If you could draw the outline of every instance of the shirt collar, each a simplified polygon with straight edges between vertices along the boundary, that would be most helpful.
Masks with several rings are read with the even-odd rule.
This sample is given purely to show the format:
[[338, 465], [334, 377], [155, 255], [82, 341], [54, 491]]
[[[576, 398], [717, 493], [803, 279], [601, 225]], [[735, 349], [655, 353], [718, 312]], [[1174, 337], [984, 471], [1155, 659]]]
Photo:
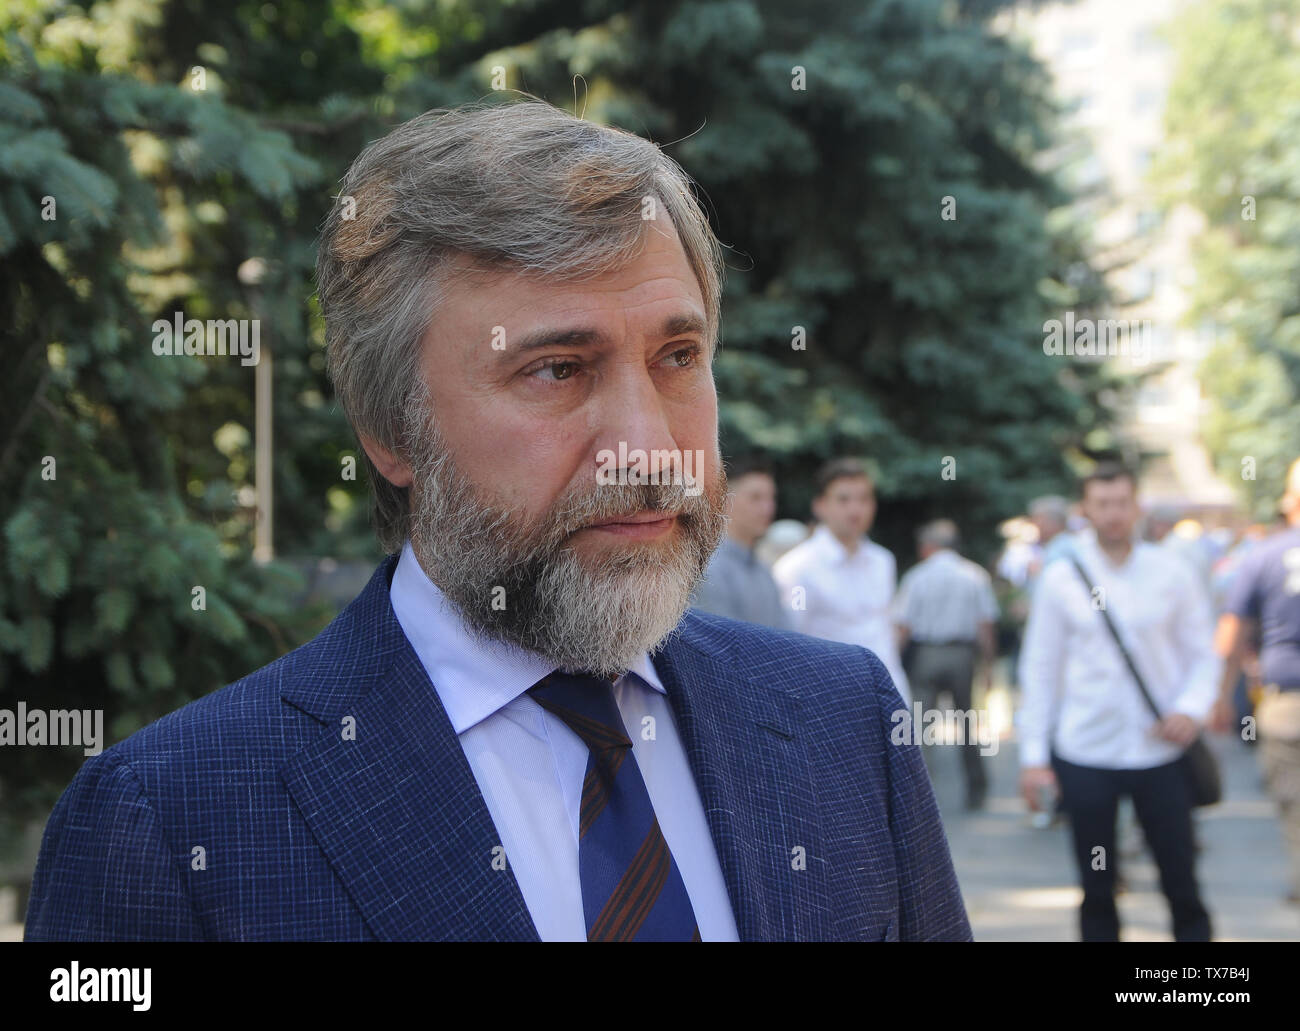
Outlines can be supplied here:
[[925, 564], [941, 564], [950, 560], [959, 557], [953, 549], [945, 547], [937, 550], [929, 556], [922, 562]]
[[845, 562], [864, 558], [868, 556], [871, 544], [870, 537], [864, 536], [859, 539], [859, 547], [857, 552], [851, 555], [846, 547], [834, 534], [825, 523], [818, 525], [812, 534], [812, 538], [823, 552], [836, 560]]
[[1102, 549], [1098, 541], [1095, 529], [1090, 526], [1079, 530], [1075, 535], [1078, 548], [1090, 562], [1102, 568], [1120, 572], [1132, 569], [1146, 543], [1135, 534], [1132, 540], [1132, 547], [1122, 564], [1116, 565]]
[[[429, 676], [458, 735], [507, 706], [555, 669], [554, 663], [538, 653], [518, 648], [500, 640], [483, 640], [467, 631], [458, 609], [428, 577], [420, 565], [408, 540], [404, 546], [391, 582], [390, 599], [396, 618]], [[629, 671], [661, 694], [667, 694], [648, 653], [642, 653]]]

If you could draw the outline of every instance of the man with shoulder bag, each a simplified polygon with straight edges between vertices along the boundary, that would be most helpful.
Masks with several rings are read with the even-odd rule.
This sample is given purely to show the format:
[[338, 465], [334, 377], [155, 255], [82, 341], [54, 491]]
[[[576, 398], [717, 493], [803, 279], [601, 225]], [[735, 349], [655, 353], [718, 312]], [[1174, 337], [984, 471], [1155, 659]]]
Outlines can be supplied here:
[[1212, 927], [1196, 881], [1192, 808], [1219, 801], [1218, 769], [1200, 734], [1216, 697], [1220, 662], [1214, 650], [1211, 602], [1190, 568], [1168, 552], [1135, 538], [1139, 515], [1134, 474], [1119, 464], [1102, 462], [1082, 483], [1082, 510], [1093, 528], [1080, 534], [1074, 561], [1054, 562], [1044, 573], [1030, 611], [1020, 663], [1022, 694], [1019, 728], [1022, 794], [1035, 811], [1049, 791], [1058, 794], [1069, 820], [1084, 899], [1079, 913], [1082, 940], [1119, 941], [1120, 925], [1115, 899], [1116, 815], [1120, 798], [1129, 796], [1160, 873], [1161, 888], [1170, 906], [1175, 940], [1210, 941]]

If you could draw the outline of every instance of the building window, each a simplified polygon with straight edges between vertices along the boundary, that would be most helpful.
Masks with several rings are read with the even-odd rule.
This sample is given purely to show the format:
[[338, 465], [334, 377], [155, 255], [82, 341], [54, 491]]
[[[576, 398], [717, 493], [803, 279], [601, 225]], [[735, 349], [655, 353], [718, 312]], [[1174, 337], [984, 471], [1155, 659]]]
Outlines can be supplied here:
[[1135, 115], [1150, 115], [1158, 113], [1164, 105], [1164, 91], [1158, 87], [1147, 86], [1139, 88], [1134, 93], [1132, 103], [1132, 110]]
[[1135, 221], [1135, 231], [1137, 235], [1144, 236], [1156, 230], [1162, 222], [1161, 212], [1153, 208], [1141, 208], [1136, 212]]
[[1136, 28], [1133, 39], [1133, 49], [1139, 53], [1155, 53], [1165, 48], [1166, 44], [1160, 32], [1159, 26], [1154, 23], [1148, 23]]
[[1080, 66], [1089, 64], [1097, 57], [1097, 37], [1093, 32], [1076, 30], [1064, 33], [1060, 40], [1059, 53], [1064, 64], [1072, 66]]
[[1158, 278], [1156, 271], [1150, 267], [1143, 265], [1133, 269], [1129, 277], [1129, 283], [1130, 301], [1135, 303], [1149, 299], [1155, 291]]

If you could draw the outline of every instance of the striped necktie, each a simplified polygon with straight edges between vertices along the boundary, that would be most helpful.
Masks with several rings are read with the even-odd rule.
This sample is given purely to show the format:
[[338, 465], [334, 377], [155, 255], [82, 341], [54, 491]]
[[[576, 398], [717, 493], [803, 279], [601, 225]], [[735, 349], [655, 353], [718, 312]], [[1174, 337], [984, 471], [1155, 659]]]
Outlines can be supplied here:
[[613, 682], [588, 675], [568, 674], [556, 671], [543, 679], [528, 692], [538, 703], [559, 718], [583, 740], [589, 751], [581, 798], [579, 826], [579, 868], [588, 941], [700, 941], [691, 903], [676, 863], [661, 832], [613, 694]]

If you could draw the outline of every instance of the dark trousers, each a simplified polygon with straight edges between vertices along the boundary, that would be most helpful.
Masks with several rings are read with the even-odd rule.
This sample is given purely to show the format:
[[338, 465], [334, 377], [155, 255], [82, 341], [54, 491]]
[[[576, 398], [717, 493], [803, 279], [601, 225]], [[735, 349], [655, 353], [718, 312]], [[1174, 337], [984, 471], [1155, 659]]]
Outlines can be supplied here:
[[[972, 690], [977, 654], [976, 643], [932, 643], [918, 642], [914, 646], [908, 672], [913, 698], [922, 704], [923, 710], [938, 709], [939, 695], [945, 691], [951, 695], [954, 709], [969, 712], [972, 707]], [[972, 735], [960, 746], [968, 797], [982, 798], [987, 786], [987, 779], [981, 762], [980, 743]], [[927, 747], [922, 750], [928, 766], [930, 761]]]
[[1114, 895], [1116, 859], [1116, 817], [1119, 798], [1126, 794], [1133, 798], [1134, 809], [1159, 870], [1161, 886], [1170, 907], [1175, 941], [1209, 941], [1211, 936], [1210, 918], [1200, 898], [1195, 873], [1195, 855], [1190, 798], [1186, 781], [1178, 761], [1149, 769], [1106, 769], [1074, 765], [1053, 755], [1052, 764], [1062, 791], [1063, 807], [1070, 819], [1074, 850], [1084, 895], [1079, 917], [1083, 941], [1118, 941], [1120, 926]]

